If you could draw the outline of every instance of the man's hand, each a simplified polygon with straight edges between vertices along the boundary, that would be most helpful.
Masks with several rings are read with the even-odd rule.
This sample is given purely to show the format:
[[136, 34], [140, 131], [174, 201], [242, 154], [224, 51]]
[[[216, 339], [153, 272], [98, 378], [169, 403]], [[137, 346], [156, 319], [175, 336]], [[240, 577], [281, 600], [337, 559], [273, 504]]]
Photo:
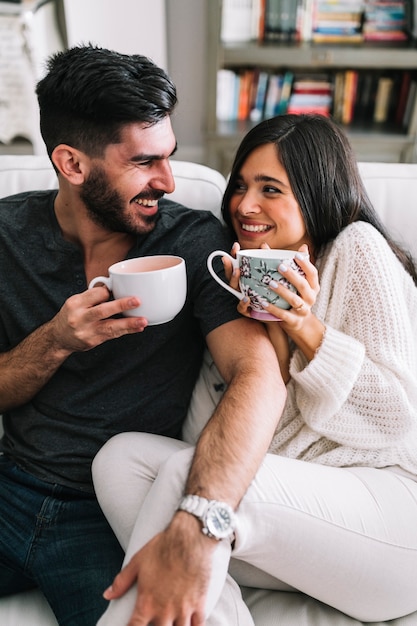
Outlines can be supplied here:
[[200, 524], [196, 519], [186, 513], [179, 513], [175, 515], [169, 527], [163, 532], [158, 534], [133, 556], [128, 564], [114, 580], [112, 586], [105, 591], [104, 596], [108, 601], [119, 598], [137, 581], [137, 597], [134, 611], [127, 626], [146, 626], [150, 623], [161, 626], [203, 626], [205, 622], [205, 601], [211, 573], [212, 556], [217, 544], [216, 540], [210, 539], [201, 533]]
[[140, 317], [126, 317], [113, 319], [113, 316], [137, 307], [141, 304], [136, 297], [128, 297], [109, 301], [109, 293], [106, 287], [100, 286], [70, 297], [50, 323], [50, 331], [58, 347], [71, 353], [89, 350], [110, 339], [116, 338], [126, 334], [141, 332], [147, 325], [147, 319]]
[[53, 319], [38, 328], [13, 349], [0, 355], [0, 413], [23, 404], [32, 399], [54, 374], [61, 365], [72, 353], [87, 351], [111, 339], [119, 337], [125, 334], [141, 332], [147, 327], [147, 319], [139, 317], [127, 317], [113, 318], [112, 316], [137, 307], [140, 303], [137, 298], [126, 298], [109, 301], [109, 293], [106, 287], [98, 287], [70, 297]]

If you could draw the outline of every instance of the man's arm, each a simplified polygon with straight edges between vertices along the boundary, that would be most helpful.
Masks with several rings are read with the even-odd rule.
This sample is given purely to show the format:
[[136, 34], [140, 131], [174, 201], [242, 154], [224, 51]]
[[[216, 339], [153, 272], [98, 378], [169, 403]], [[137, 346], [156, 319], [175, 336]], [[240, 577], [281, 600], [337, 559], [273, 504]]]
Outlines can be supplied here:
[[227, 390], [215, 412], [200, 436], [185, 491], [212, 499], [223, 500], [237, 507], [266, 453], [276, 428], [286, 400], [286, 389], [281, 377], [275, 352], [263, 326], [252, 320], [239, 319], [217, 328], [207, 338], [208, 347], [219, 370], [228, 385]]
[[[236, 508], [241, 500], [263, 459], [274, 433], [286, 400], [286, 389], [280, 373], [276, 355], [263, 327], [252, 320], [242, 318], [223, 325], [210, 333], [206, 341], [217, 366], [229, 386], [219, 405], [204, 429], [198, 441], [184, 492], [227, 502]], [[202, 621], [213, 555], [217, 542], [203, 535], [200, 522], [193, 515], [180, 511], [175, 513], [166, 530], [156, 536], [138, 552], [116, 578], [111, 588], [106, 591], [105, 598], [110, 599], [121, 597], [136, 580], [140, 590], [131, 624], [162, 620], [171, 625], [185, 616], [196, 623]]]
[[38, 391], [44, 386], [70, 354], [91, 349], [110, 339], [129, 333], [140, 332], [146, 327], [146, 321], [142, 318], [129, 317], [114, 319], [108, 318], [129, 309], [134, 308], [140, 304], [136, 298], [126, 298], [108, 302], [109, 292], [105, 287], [98, 287], [69, 298], [54, 318], [38, 328], [13, 349], [0, 355], [0, 413], [25, 403], [35, 396]]

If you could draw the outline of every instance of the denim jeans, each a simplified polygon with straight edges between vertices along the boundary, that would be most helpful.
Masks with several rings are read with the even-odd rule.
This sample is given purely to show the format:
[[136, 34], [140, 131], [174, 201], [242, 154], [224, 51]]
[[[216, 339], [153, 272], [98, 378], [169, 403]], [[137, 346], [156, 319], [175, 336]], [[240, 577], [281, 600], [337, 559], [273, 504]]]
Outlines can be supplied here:
[[94, 496], [55, 484], [50, 484], [40, 480], [22, 470], [4, 456], [0, 456], [0, 595], [7, 595], [36, 587], [41, 589], [49, 602], [61, 626], [94, 626], [108, 604], [102, 597], [103, 592], [120, 569], [123, 558], [123, 552], [104, 516]]

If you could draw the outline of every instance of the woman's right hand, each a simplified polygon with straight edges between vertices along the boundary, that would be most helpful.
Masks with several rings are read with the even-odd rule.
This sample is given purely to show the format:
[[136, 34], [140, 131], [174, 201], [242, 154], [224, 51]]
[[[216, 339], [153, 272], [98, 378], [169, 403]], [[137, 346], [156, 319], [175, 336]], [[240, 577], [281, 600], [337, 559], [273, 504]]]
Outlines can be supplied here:
[[[239, 280], [239, 270], [238, 268], [234, 270], [231, 260], [225, 255], [222, 259], [223, 265], [225, 272], [226, 279], [229, 283], [229, 285], [235, 289], [240, 291]], [[238, 242], [235, 242], [232, 247], [230, 254], [232, 257], [236, 259], [237, 252], [240, 250], [240, 246]]]
[[[233, 267], [232, 263], [228, 257], [223, 257], [222, 260], [225, 272], [226, 279], [231, 287], [237, 291], [241, 291], [239, 281], [240, 275], [240, 271], [238, 267]], [[243, 316], [251, 318], [250, 299], [246, 297], [239, 301], [237, 308], [238, 312]], [[235, 242], [232, 247], [230, 254], [233, 258], [236, 258], [237, 253], [240, 249], [239, 243]]]

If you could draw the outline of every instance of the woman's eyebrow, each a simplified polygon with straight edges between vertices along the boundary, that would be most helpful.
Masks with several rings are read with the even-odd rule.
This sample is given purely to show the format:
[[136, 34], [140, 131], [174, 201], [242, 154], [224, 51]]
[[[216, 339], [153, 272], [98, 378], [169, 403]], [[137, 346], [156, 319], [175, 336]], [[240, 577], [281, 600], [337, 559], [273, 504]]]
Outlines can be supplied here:
[[284, 182], [269, 175], [261, 174], [257, 174], [254, 180], [257, 182], [274, 182], [280, 185], [285, 185], [285, 183]]

